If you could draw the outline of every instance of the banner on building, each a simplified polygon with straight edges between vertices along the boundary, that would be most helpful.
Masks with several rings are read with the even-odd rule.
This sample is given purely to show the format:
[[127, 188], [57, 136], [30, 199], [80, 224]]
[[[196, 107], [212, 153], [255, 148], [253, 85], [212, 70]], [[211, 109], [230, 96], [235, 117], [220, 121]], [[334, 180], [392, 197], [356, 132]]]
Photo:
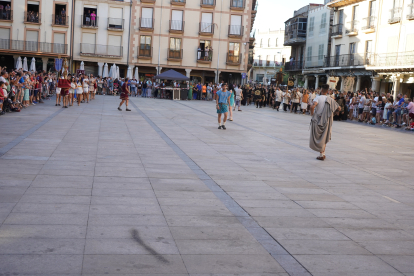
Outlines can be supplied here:
[[354, 83], [355, 81], [353, 77], [348, 77], [346, 79], [345, 77], [343, 88], [345, 90], [340, 92], [346, 92], [353, 91]]
[[339, 77], [329, 77], [328, 80], [328, 84], [330, 89], [336, 89], [337, 83], [338, 85]]

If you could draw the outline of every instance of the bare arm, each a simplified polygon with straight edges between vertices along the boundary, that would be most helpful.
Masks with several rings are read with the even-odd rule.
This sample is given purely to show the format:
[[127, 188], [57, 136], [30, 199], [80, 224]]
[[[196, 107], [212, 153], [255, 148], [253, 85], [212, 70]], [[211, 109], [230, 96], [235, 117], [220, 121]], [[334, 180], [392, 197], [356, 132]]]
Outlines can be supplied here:
[[318, 102], [314, 102], [310, 109], [311, 113], [312, 117], [314, 113], [314, 110], [318, 104]]

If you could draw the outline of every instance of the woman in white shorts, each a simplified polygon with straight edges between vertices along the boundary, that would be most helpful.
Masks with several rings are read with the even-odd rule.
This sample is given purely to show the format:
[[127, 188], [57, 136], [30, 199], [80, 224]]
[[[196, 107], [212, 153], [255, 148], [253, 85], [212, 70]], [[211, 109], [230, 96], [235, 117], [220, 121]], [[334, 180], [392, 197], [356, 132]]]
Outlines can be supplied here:
[[95, 79], [94, 79], [92, 74], [90, 75], [89, 88], [90, 100], [94, 99], [94, 93], [95, 89], [94, 85], [95, 83]]
[[83, 100], [89, 102], [89, 80], [87, 76], [85, 75], [82, 80], [83, 90]]
[[78, 103], [78, 105], [79, 107], [82, 100], [83, 91], [82, 84], [80, 79], [78, 79], [76, 85], [76, 93], [77, 93], [76, 95]]
[[60, 106], [60, 102], [61, 96], [60, 97], [61, 89], [62, 88], [56, 87], [56, 102], [55, 106]]

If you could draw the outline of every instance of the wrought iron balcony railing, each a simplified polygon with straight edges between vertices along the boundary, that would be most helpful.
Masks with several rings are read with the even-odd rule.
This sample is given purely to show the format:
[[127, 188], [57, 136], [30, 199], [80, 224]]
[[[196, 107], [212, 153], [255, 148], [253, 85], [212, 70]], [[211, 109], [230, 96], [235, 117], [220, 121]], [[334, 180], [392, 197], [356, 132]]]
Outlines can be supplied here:
[[359, 66], [363, 66], [368, 64], [369, 60], [370, 59], [366, 59], [364, 55], [360, 54], [344, 54], [346, 55], [327, 56], [325, 59], [324, 67], [344, 67]]
[[93, 44], [81, 43], [80, 51], [80, 55], [87, 56], [94, 56], [101, 57], [99, 56], [106, 57], [122, 57], [123, 55], [123, 46], [103, 45]]
[[52, 17], [52, 25], [57, 26], [69, 26], [69, 16], [65, 15], [57, 15], [53, 14]]
[[98, 28], [99, 17], [95, 16], [94, 16], [91, 14], [81, 15], [81, 27], [84, 28]]
[[332, 30], [331, 35], [334, 36], [341, 36], [343, 33], [343, 24], [337, 24], [332, 26]]
[[211, 8], [215, 7], [216, 3], [216, 0], [200, 0], [200, 6], [203, 7], [207, 8]]
[[214, 24], [212, 23], [200, 22], [199, 25], [199, 34], [206, 35], [214, 35]]
[[366, 30], [375, 29], [376, 17], [374, 16], [369, 16], [371, 17], [364, 18], [363, 21], [361, 28], [362, 30]]
[[229, 65], [239, 65], [241, 64], [242, 56], [241, 54], [237, 55], [236, 55], [233, 53], [228, 53], [226, 57], [226, 63]]
[[152, 56], [153, 49], [150, 45], [146, 44], [141, 44], [138, 48], [138, 57], [141, 58], [151, 58]]
[[40, 13], [33, 11], [28, 11], [24, 13], [24, 23], [37, 24], [41, 24], [41, 13]]
[[45, 42], [27, 41], [4, 39], [0, 39], [0, 50], [10, 51], [27, 52], [38, 52], [42, 53], [63, 54], [67, 54], [67, 48], [68, 48], [67, 44], [49, 43]]
[[396, 23], [401, 21], [401, 16], [402, 8], [400, 7], [396, 7], [390, 10], [390, 17], [388, 21], [390, 24]]
[[229, 25], [228, 35], [229, 37], [238, 38], [242, 38], [243, 36], [244, 26], [238, 25]]
[[197, 50], [197, 62], [202, 63], [211, 63], [213, 55], [213, 50], [211, 49], [207, 50]]
[[171, 60], [181, 60], [183, 57], [183, 49], [180, 50], [174, 49], [169, 48], [168, 51], [168, 59]]
[[116, 18], [108, 18], [108, 27], [107, 25], [108, 30], [118, 30], [122, 31], [124, 28], [124, 19]]
[[13, 19], [13, 11], [10, 9], [6, 9], [4, 6], [3, 14], [0, 14], [0, 21], [12, 21]]

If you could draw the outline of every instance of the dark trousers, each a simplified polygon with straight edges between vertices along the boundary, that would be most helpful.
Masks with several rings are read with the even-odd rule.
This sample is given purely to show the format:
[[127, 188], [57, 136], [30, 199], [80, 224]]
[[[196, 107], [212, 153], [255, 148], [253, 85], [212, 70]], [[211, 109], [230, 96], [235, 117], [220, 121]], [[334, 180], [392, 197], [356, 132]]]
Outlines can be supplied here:
[[275, 101], [274, 108], [278, 110], [279, 110], [281, 102], [277, 101]]
[[283, 106], [283, 110], [286, 111], [289, 109], [290, 109], [290, 105], [289, 104], [285, 104], [284, 102]]
[[291, 103], [293, 104], [292, 111], [294, 111], [296, 114], [299, 104], [300, 103]]

